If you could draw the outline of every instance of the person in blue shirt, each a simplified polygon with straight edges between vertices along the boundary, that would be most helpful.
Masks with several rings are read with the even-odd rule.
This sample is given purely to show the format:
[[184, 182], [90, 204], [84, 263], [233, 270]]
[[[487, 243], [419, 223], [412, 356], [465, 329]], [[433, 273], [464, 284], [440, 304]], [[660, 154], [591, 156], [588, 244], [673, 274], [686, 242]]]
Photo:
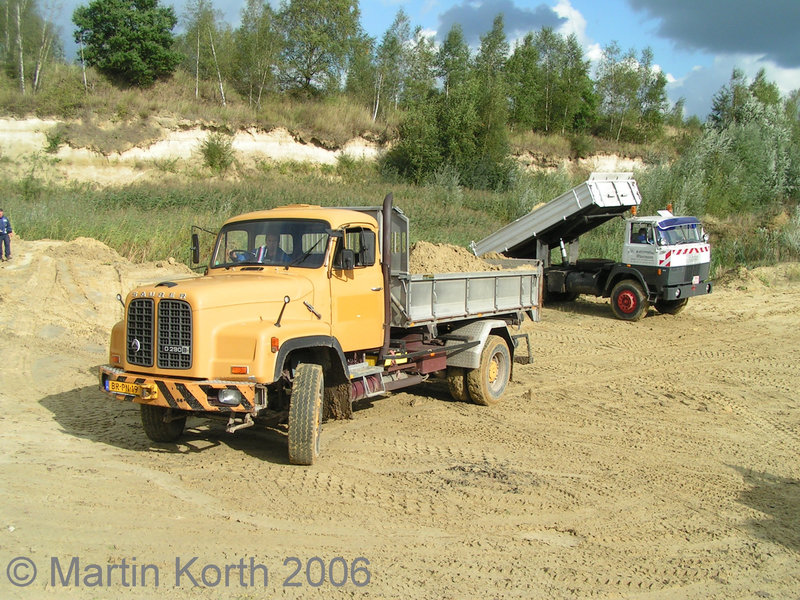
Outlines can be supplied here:
[[648, 232], [646, 228], [642, 227], [634, 237], [632, 241], [633, 243], [644, 244], [652, 244], [652, 240], [648, 236]]
[[[12, 258], [11, 253], [10, 237], [13, 233], [10, 221], [4, 214], [3, 208], [0, 208], [0, 256], [0, 260], [9, 260]], [[2, 256], [4, 250], [4, 258]]]
[[259, 262], [271, 264], [287, 264], [290, 260], [290, 256], [283, 251], [279, 245], [279, 234], [272, 232], [266, 234], [265, 245], [255, 250], [256, 260]]

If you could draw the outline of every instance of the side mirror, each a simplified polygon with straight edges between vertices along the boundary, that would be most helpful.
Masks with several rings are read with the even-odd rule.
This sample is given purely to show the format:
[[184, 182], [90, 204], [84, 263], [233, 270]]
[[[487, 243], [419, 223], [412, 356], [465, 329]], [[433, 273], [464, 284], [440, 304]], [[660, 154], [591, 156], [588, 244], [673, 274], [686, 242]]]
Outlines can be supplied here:
[[355, 265], [355, 252], [351, 249], [342, 249], [340, 253], [340, 268], [344, 270], [352, 270]]
[[200, 257], [199, 236], [196, 232], [191, 235], [191, 259], [193, 264], [198, 264], [200, 261]]

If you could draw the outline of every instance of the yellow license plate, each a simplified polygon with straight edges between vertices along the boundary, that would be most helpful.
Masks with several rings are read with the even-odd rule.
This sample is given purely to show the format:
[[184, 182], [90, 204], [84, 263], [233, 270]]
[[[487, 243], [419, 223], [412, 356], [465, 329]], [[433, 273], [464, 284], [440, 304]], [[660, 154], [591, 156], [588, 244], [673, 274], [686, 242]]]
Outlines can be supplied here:
[[141, 385], [121, 381], [109, 380], [107, 383], [109, 392], [117, 393], [127, 395], [142, 396], [142, 389]]

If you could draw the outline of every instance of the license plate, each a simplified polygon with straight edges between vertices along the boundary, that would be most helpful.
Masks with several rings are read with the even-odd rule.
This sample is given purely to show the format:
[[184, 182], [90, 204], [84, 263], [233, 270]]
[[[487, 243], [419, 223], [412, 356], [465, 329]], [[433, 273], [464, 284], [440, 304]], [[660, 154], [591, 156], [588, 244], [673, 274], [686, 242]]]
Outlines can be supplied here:
[[107, 388], [109, 392], [117, 393], [127, 395], [138, 396], [142, 396], [142, 389], [141, 385], [121, 381], [111, 380], [107, 380]]
[[700, 277], [696, 275], [692, 279], [692, 284], [695, 285], [699, 284], [700, 282]]

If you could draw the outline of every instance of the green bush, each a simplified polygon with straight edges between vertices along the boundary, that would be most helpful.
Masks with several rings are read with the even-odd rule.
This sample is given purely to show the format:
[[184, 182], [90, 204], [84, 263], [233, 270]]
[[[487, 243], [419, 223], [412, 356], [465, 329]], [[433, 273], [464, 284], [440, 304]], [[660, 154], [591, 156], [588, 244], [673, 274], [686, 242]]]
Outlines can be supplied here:
[[46, 153], [51, 154], [57, 153], [60, 147], [67, 142], [64, 132], [58, 127], [56, 127], [45, 133], [46, 143], [44, 149]]
[[200, 145], [200, 153], [202, 157], [204, 165], [211, 169], [215, 174], [225, 174], [234, 162], [235, 157], [233, 147], [233, 137], [219, 132], [211, 132]]
[[594, 141], [592, 137], [582, 134], [578, 134], [570, 137], [570, 142], [571, 156], [574, 158], [586, 158], [592, 155], [594, 151]]

